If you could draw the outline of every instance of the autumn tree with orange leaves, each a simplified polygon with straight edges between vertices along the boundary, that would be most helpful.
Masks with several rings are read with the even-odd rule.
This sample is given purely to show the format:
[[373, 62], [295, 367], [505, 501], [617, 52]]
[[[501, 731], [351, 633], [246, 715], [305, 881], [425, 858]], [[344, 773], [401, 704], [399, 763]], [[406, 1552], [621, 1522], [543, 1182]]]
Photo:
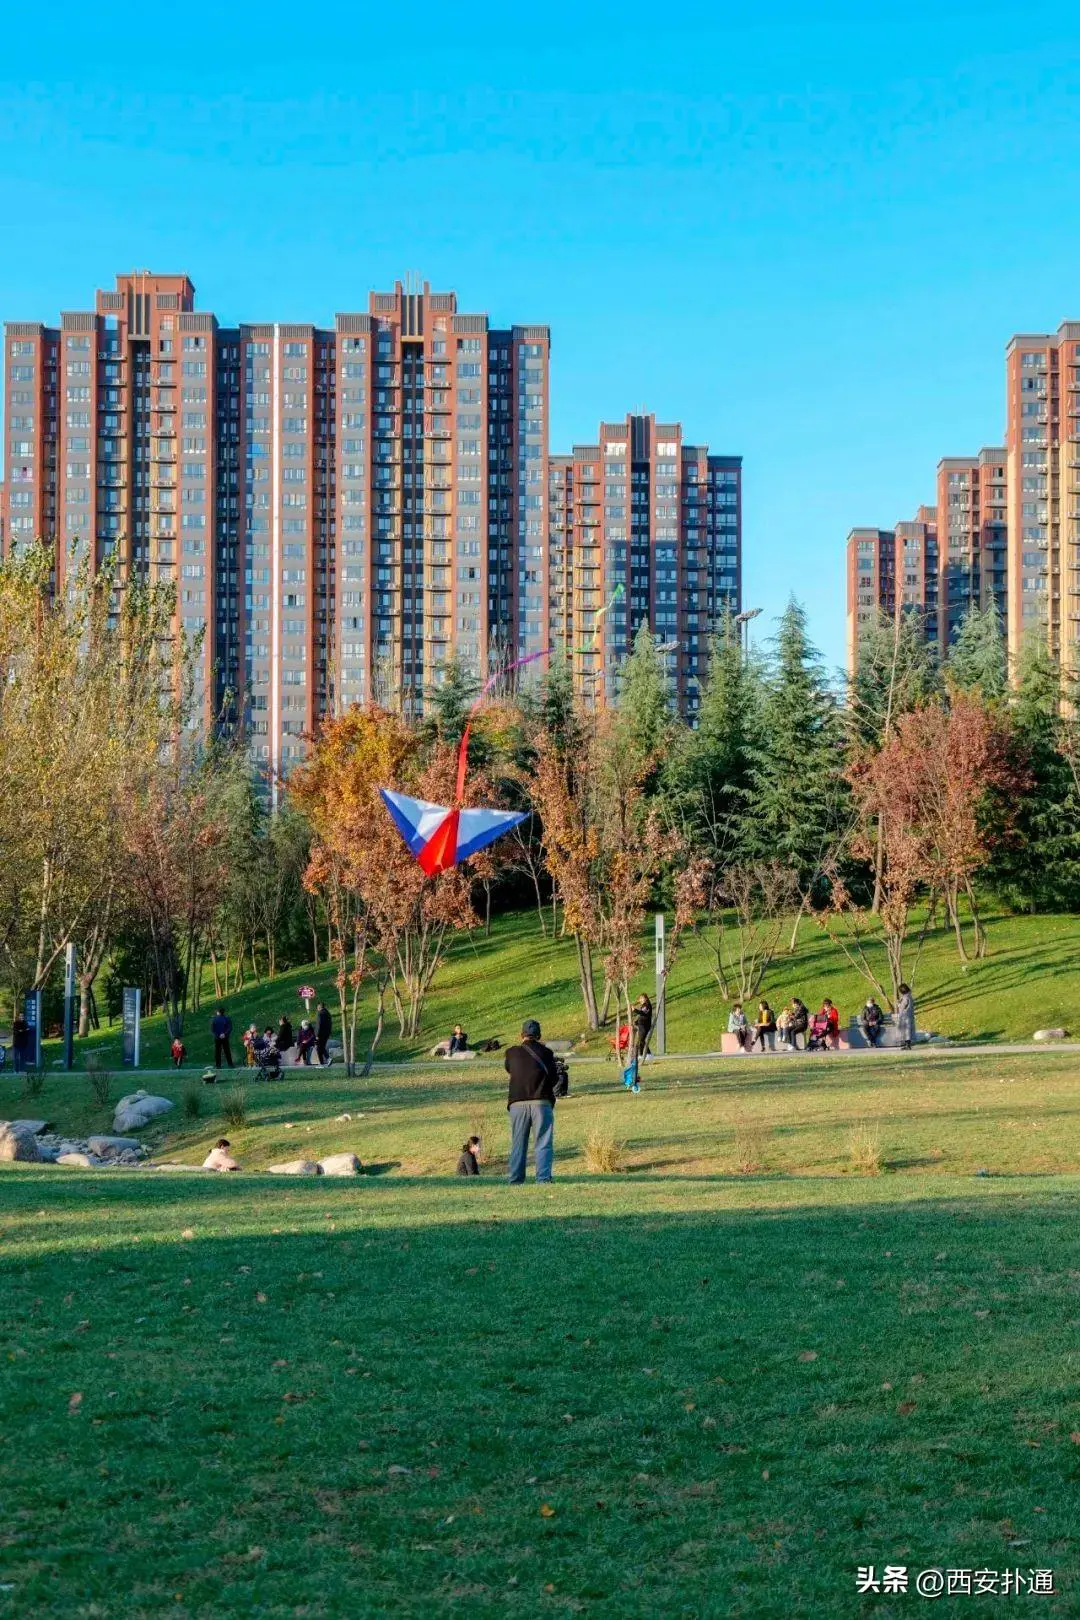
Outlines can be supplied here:
[[[457, 751], [450, 745], [437, 745], [426, 759], [419, 736], [399, 717], [375, 707], [355, 708], [323, 729], [306, 763], [290, 777], [289, 797], [308, 819], [314, 840], [304, 886], [324, 904], [337, 983], [347, 1073], [356, 1073], [356, 1036], [362, 987], [370, 982], [375, 998], [374, 1022], [363, 1073], [368, 1074], [383, 1028], [387, 999], [393, 1004], [403, 1039], [418, 1035], [424, 1003], [452, 935], [479, 922], [469, 896], [475, 878], [467, 863], [428, 879], [404, 844], [379, 795], [379, 787], [397, 788], [433, 802], [452, 803]], [[487, 784], [472, 777], [469, 785], [482, 795]]]
[[[549, 872], [563, 909], [564, 928], [574, 939], [587, 1027], [596, 1031], [606, 1022], [614, 996], [629, 1019], [629, 984], [641, 965], [643, 931], [647, 905], [660, 876], [682, 846], [680, 836], [668, 827], [655, 804], [648, 799], [644, 789], [655, 768], [655, 760], [622, 745], [616, 717], [603, 713], [578, 719], [571, 747], [547, 728], [538, 727], [532, 739], [537, 757], [530, 790], [543, 827], [543, 845]], [[597, 965], [603, 970], [602, 996], [597, 995]]]
[[[859, 971], [895, 1004], [901, 982], [913, 983], [920, 950], [940, 904], [953, 926], [961, 958], [969, 959], [960, 902], [966, 900], [975, 955], [985, 952], [985, 933], [979, 913], [975, 881], [1008, 831], [1025, 781], [1004, 716], [972, 695], [956, 691], [948, 702], [935, 700], [901, 717], [882, 747], [858, 754], [847, 769], [856, 819], [847, 852], [856, 860], [879, 867], [880, 879], [877, 928], [860, 912], [836, 861], [830, 869], [830, 901], [818, 919]], [[872, 965], [876, 945], [884, 949], [889, 986]], [[911, 959], [913, 925], [917, 909], [921, 918]]]

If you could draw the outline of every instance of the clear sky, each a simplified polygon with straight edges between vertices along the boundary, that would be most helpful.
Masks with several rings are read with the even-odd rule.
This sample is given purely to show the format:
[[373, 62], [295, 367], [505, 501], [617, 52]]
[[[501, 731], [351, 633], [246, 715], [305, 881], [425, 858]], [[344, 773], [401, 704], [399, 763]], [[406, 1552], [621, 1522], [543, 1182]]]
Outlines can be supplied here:
[[193, 3], [95, 14], [66, 3], [4, 9], [0, 52], [0, 319], [53, 319], [125, 269], [185, 270], [221, 320], [330, 320], [412, 269], [498, 321], [546, 321], [553, 328], [552, 449], [594, 437], [598, 420], [643, 407], [682, 420], [689, 437], [745, 457], [745, 597], [774, 614], [791, 589], [807, 604], [815, 636], [833, 665], [843, 660], [843, 542], [852, 524], [890, 525], [933, 497], [936, 460], [998, 442], [1003, 430], [1003, 349], [1013, 331], [1053, 329], [1080, 309], [1080, 20], [1066, 6], [944, 5], [652, 5], [444, 6], [210, 6]]

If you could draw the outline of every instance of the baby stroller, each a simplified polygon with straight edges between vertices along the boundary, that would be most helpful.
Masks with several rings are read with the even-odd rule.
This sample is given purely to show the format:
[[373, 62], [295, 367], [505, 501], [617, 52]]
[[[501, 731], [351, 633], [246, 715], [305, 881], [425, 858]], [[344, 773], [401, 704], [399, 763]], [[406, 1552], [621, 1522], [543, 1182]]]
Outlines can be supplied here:
[[827, 1049], [827, 1041], [829, 1026], [828, 1017], [823, 1013], [815, 1013], [810, 1021], [807, 1033], [806, 1051], [823, 1051]]
[[272, 1042], [255, 1046], [254, 1051], [256, 1062], [255, 1083], [268, 1082], [280, 1078], [281, 1066], [281, 1054]]

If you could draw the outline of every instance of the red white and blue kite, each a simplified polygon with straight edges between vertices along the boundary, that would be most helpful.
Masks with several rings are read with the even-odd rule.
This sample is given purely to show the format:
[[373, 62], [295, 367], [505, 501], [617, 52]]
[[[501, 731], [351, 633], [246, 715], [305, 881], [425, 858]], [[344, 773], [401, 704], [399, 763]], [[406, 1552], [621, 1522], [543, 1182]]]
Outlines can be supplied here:
[[436, 876], [478, 852], [525, 819], [526, 813], [462, 807], [472, 718], [491, 689], [502, 676], [523, 665], [548, 655], [546, 650], [521, 659], [495, 675], [486, 683], [471, 709], [459, 749], [455, 798], [452, 806], [438, 805], [387, 789], [379, 790], [389, 812], [409, 849], [427, 876]]

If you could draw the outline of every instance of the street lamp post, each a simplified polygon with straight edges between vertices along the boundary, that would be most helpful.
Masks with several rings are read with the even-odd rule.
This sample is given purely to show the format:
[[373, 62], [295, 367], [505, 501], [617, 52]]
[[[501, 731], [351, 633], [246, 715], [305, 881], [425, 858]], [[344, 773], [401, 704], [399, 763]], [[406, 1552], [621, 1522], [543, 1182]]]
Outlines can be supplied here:
[[[733, 622], [740, 627], [740, 639], [744, 654], [748, 654], [749, 648], [749, 624], [761, 614], [763, 610], [759, 607], [741, 612], [735, 616]], [[745, 628], [745, 637], [743, 633]]]

